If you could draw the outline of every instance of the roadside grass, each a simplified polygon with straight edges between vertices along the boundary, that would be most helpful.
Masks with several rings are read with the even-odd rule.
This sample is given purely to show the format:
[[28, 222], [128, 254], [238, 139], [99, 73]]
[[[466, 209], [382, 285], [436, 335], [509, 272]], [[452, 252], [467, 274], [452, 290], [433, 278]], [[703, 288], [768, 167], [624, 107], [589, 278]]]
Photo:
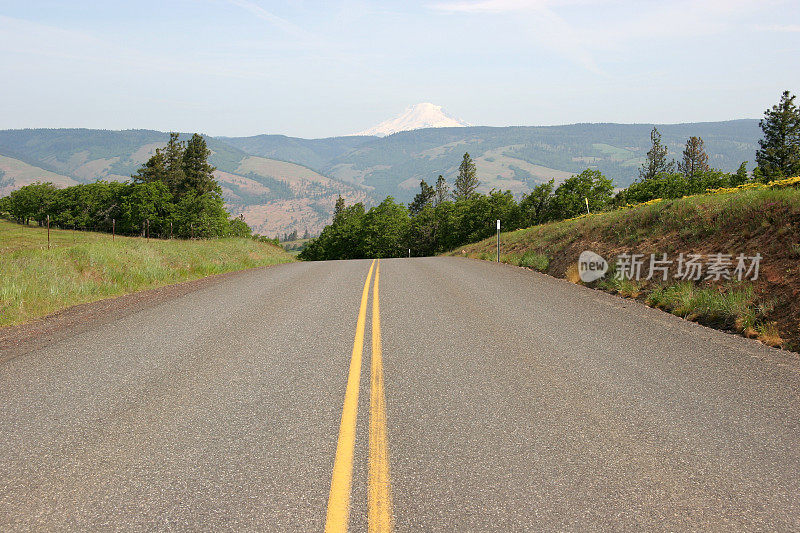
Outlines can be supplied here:
[[725, 329], [737, 330], [754, 337], [758, 327], [763, 325], [773, 307], [766, 303], [759, 303], [756, 298], [752, 286], [741, 282], [734, 282], [712, 287], [699, 287], [688, 281], [668, 286], [659, 286], [650, 291], [646, 297], [646, 301], [649, 305], [663, 309], [679, 316]]
[[47, 229], [0, 221], [0, 326], [18, 324], [71, 306], [216, 274], [292, 261], [291, 257], [278, 247], [246, 238], [233, 238], [206, 240], [159, 240], [117, 236], [114, 241], [109, 234], [63, 230], [51, 230], [51, 248], [47, 249]]
[[[658, 200], [626, 208], [533, 227], [501, 234], [501, 261], [529, 267], [579, 284], [577, 257], [584, 250], [592, 250], [610, 261], [612, 269], [604, 279], [589, 286], [635, 299], [685, 318], [759, 339], [768, 344], [800, 351], [800, 214], [800, 180], [792, 179], [779, 186], [764, 186], [722, 190], [674, 200]], [[673, 258], [680, 252], [704, 254], [720, 253], [762, 255], [761, 274], [757, 281], [730, 282], [638, 281], [615, 279], [612, 261], [619, 253], [666, 254]], [[496, 241], [492, 238], [455, 249], [451, 255], [495, 260]]]
[[[500, 258], [500, 262], [528, 268], [542, 272], [546, 271], [550, 261], [546, 255], [530, 250], [522, 254], [501, 254]], [[497, 252], [481, 252], [477, 257], [482, 260], [493, 261], [497, 260]]]
[[700, 241], [725, 229], [736, 229], [747, 234], [759, 233], [766, 228], [782, 227], [800, 215], [800, 192], [795, 188], [778, 189], [750, 189], [734, 192], [693, 196], [680, 199], [659, 201], [628, 209], [623, 209], [579, 217], [574, 219], [536, 226], [501, 235], [501, 244], [513, 244], [519, 242], [527, 242], [534, 238], [562, 248], [584, 235], [589, 234], [615, 244], [636, 244], [645, 238], [676, 231], [687, 241]]
[[523, 267], [528, 268], [541, 272], [545, 272], [549, 265], [549, 258], [544, 254], [531, 250], [527, 251], [519, 258], [518, 265]]

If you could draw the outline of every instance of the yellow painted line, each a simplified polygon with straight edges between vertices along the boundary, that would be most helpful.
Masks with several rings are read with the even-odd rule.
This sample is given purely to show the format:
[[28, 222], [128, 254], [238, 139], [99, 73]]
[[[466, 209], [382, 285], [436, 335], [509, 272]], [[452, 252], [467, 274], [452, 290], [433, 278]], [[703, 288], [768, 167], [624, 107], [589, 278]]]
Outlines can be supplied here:
[[372, 320], [372, 343], [370, 417], [368, 496], [368, 521], [370, 533], [383, 533], [392, 531], [393, 526], [392, 519], [389, 468], [388, 443], [386, 425], [386, 408], [382, 362], [382, 353], [380, 319], [379, 292], [380, 264], [378, 260], [373, 289]]
[[369, 295], [369, 287], [376, 261], [372, 261], [363, 289], [350, 364], [336, 453], [328, 502], [325, 531], [330, 533], [347, 531], [349, 516], [355, 435], [361, 369], [367, 306]]

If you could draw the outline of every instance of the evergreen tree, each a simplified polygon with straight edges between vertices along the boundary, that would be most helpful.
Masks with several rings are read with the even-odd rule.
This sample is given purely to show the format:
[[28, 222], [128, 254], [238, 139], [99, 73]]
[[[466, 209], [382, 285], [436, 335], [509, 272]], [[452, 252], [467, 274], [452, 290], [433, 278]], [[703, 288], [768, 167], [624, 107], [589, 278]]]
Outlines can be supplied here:
[[678, 171], [683, 174], [688, 178], [692, 178], [699, 174], [706, 172], [710, 170], [708, 163], [708, 156], [704, 149], [704, 143], [701, 137], [692, 136], [687, 141], [683, 154], [683, 161], [678, 163]]
[[668, 163], [667, 158], [668, 148], [661, 144], [661, 135], [655, 127], [654, 127], [651, 133], [652, 148], [647, 152], [647, 158], [640, 169], [639, 174], [641, 180], [648, 180], [657, 178], [661, 174], [665, 174], [671, 172], [675, 161]]
[[151, 183], [159, 181], [165, 182], [167, 174], [166, 169], [166, 160], [165, 155], [162, 149], [157, 148], [155, 154], [139, 168], [136, 174], [132, 175], [132, 178], [135, 183]]
[[304, 231], [304, 233], [302, 238], [305, 240], [310, 238], [310, 234], [307, 227], [306, 227]]
[[179, 194], [184, 194], [188, 192], [193, 192], [200, 195], [214, 191], [217, 186], [213, 173], [216, 169], [208, 163], [208, 159], [211, 153], [208, 149], [204, 138], [196, 132], [187, 143], [183, 151], [182, 158], [183, 181], [177, 183], [177, 190]]
[[341, 216], [345, 209], [345, 202], [343, 198], [339, 195], [335, 204], [334, 213], [334, 223]]
[[732, 177], [732, 181], [731, 183], [734, 187], [745, 183], [749, 181], [749, 178], [747, 170], [747, 161], [742, 162], [737, 171]]
[[459, 173], [455, 183], [454, 192], [454, 196], [457, 201], [467, 199], [474, 195], [480, 183], [477, 177], [477, 169], [469, 154], [465, 153], [459, 168]]
[[437, 206], [448, 200], [449, 195], [449, 187], [445, 178], [440, 174], [437, 179], [435, 188], [436, 194], [435, 203]]
[[436, 190], [425, 182], [423, 179], [420, 183], [421, 190], [409, 205], [409, 211], [413, 217], [414, 216], [423, 210], [426, 206], [430, 205], [436, 195]]
[[794, 104], [795, 96], [788, 91], [784, 91], [778, 104], [765, 111], [764, 119], [759, 122], [765, 137], [759, 141], [760, 148], [756, 153], [756, 160], [760, 174], [767, 180], [800, 175], [800, 111]]
[[120, 216], [123, 225], [127, 219], [133, 229], [140, 219], [150, 220], [150, 229], [163, 232], [170, 222], [175, 236], [207, 237], [229, 235], [248, 235], [250, 230], [243, 220], [228, 220], [221, 189], [213, 176], [215, 169], [207, 162], [210, 155], [204, 137], [195, 133], [187, 143], [180, 142], [178, 133], [171, 133], [167, 146], [159, 150], [133, 175], [133, 189], [120, 205], [123, 212]]
[[173, 194], [178, 194], [181, 190], [182, 185], [185, 181], [185, 177], [183, 167], [183, 160], [184, 148], [183, 144], [179, 139], [179, 133], [171, 132], [168, 143], [163, 152], [164, 156], [165, 176], [163, 180]]

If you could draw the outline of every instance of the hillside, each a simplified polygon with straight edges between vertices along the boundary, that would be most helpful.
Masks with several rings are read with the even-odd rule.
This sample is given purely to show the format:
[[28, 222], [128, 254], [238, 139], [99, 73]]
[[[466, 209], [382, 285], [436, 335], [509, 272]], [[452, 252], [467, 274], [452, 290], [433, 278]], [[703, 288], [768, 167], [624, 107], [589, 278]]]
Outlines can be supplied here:
[[258, 135], [247, 137], [218, 137], [219, 140], [250, 154], [285, 161], [289, 161], [318, 170], [322, 169], [331, 161], [355, 148], [377, 139], [373, 136], [351, 136], [317, 139], [308, 139], [289, 137], [282, 135]]
[[[495, 188], [521, 193], [539, 183], [554, 178], [558, 181], [587, 168], [597, 168], [613, 180], [618, 187], [626, 186], [637, 178], [639, 167], [650, 145], [649, 135], [653, 125], [578, 124], [569, 126], [492, 128], [480, 127], [431, 129], [403, 132], [360, 146], [330, 161], [321, 171], [327, 175], [349, 182], [373, 187], [378, 198], [391, 194], [402, 200], [409, 200], [417, 191], [418, 180], [425, 179], [431, 184], [440, 173], [453, 182], [463, 152], [469, 152], [475, 160], [484, 191]], [[711, 166], [732, 172], [744, 161], [753, 161], [758, 139], [761, 134], [757, 120], [740, 120], [727, 122], [666, 125], [658, 125], [671, 158], [678, 158], [689, 136], [698, 135], [704, 139]]]
[[59, 186], [64, 187], [77, 184], [77, 181], [72, 178], [35, 166], [14, 158], [0, 155], [0, 196], [3, 196], [20, 187], [42, 180], [51, 182]]
[[[212, 152], [211, 161], [218, 169], [217, 174], [228, 208], [234, 215], [243, 214], [256, 232], [272, 236], [294, 230], [317, 232], [327, 223], [336, 200], [340, 194], [351, 202], [367, 200], [367, 193], [361, 188], [326, 177], [304, 166], [252, 155], [217, 139], [207, 138], [208, 147]], [[0, 194], [6, 194], [16, 188], [40, 179], [60, 186], [104, 180], [127, 180], [168, 138], [168, 133], [146, 130], [113, 131], [78, 129], [30, 129], [0, 131]]]
[[[766, 187], [757, 184], [674, 200], [654, 201], [635, 207], [503, 233], [501, 237], [501, 261], [534, 269], [581, 284], [577, 262], [581, 253], [587, 250], [594, 252], [609, 262], [609, 270], [603, 278], [587, 285], [644, 301], [650, 305], [711, 326], [743, 333], [773, 345], [800, 350], [800, 268], [800, 179], [794, 178]], [[702, 281], [676, 280], [678, 258], [681, 253], [703, 255]], [[641, 279], [615, 279], [617, 256], [625, 254], [644, 254], [645, 262], [641, 270]], [[490, 239], [457, 248], [450, 255], [496, 260], [496, 239]], [[748, 256], [761, 255], [758, 279], [737, 281], [733, 273], [739, 253]], [[707, 279], [712, 254], [732, 254], [731, 281]], [[667, 281], [661, 281], [662, 271], [655, 272], [654, 280], [648, 281], [650, 253], [673, 261]]]
[[[469, 152], [475, 160], [484, 193], [492, 188], [508, 189], [517, 194], [524, 193], [536, 184], [554, 178], [558, 181], [589, 167], [599, 169], [622, 188], [638, 178], [638, 169], [650, 145], [651, 124], [576, 124], [562, 126], [532, 127], [478, 127], [436, 128], [402, 132], [386, 137], [346, 137], [313, 141], [276, 136], [265, 136], [225, 139], [229, 143], [255, 155], [291, 161], [310, 167], [330, 177], [371, 188], [373, 198], [379, 200], [390, 194], [402, 201], [409, 201], [417, 191], [420, 178], [434, 182], [438, 174], [443, 174], [453, 183], [463, 152]], [[671, 158], [679, 159], [687, 138], [694, 135], [703, 137], [712, 167], [734, 172], [743, 161], [749, 161], [752, 169], [757, 142], [761, 135], [757, 120], [746, 119], [722, 122], [658, 125]]]
[[0, 220], [0, 270], [4, 273], [0, 278], [0, 325], [18, 324], [75, 305], [231, 271], [293, 261], [292, 257], [279, 247], [252, 239], [238, 238], [199, 240], [161, 240], [124, 237], [83, 231], [51, 230], [51, 248], [47, 249], [47, 229], [22, 225]]

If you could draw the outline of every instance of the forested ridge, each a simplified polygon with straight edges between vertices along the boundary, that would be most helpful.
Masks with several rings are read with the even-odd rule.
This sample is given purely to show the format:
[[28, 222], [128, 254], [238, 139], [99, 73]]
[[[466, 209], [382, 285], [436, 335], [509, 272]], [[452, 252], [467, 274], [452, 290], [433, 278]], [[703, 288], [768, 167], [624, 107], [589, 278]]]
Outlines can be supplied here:
[[795, 97], [786, 90], [778, 104], [767, 110], [760, 124], [763, 134], [756, 156], [756, 167], [752, 173], [747, 172], [747, 162], [743, 161], [736, 172], [725, 172], [712, 168], [701, 137], [693, 135], [687, 139], [680, 161], [670, 160], [658, 128], [651, 130], [651, 145], [639, 170], [639, 179], [630, 186], [615, 193], [612, 181], [597, 169], [587, 169], [556, 186], [554, 181], [538, 185], [517, 201], [510, 191], [493, 190], [488, 194], [478, 193], [477, 169], [469, 153], [464, 154], [452, 191], [446, 179], [440, 175], [433, 186], [421, 180], [420, 190], [409, 205], [400, 204], [391, 196], [367, 211], [361, 202], [348, 206], [340, 199], [336, 206], [333, 222], [323, 230], [320, 236], [309, 243], [299, 257], [306, 260], [344, 259], [435, 255], [491, 236], [495, 230], [495, 221], [500, 220], [505, 231], [572, 218], [588, 212], [597, 212], [660, 198], [667, 199], [702, 193], [710, 189], [733, 187], [752, 181], [767, 182], [784, 177], [800, 175], [800, 112], [794, 103]]

